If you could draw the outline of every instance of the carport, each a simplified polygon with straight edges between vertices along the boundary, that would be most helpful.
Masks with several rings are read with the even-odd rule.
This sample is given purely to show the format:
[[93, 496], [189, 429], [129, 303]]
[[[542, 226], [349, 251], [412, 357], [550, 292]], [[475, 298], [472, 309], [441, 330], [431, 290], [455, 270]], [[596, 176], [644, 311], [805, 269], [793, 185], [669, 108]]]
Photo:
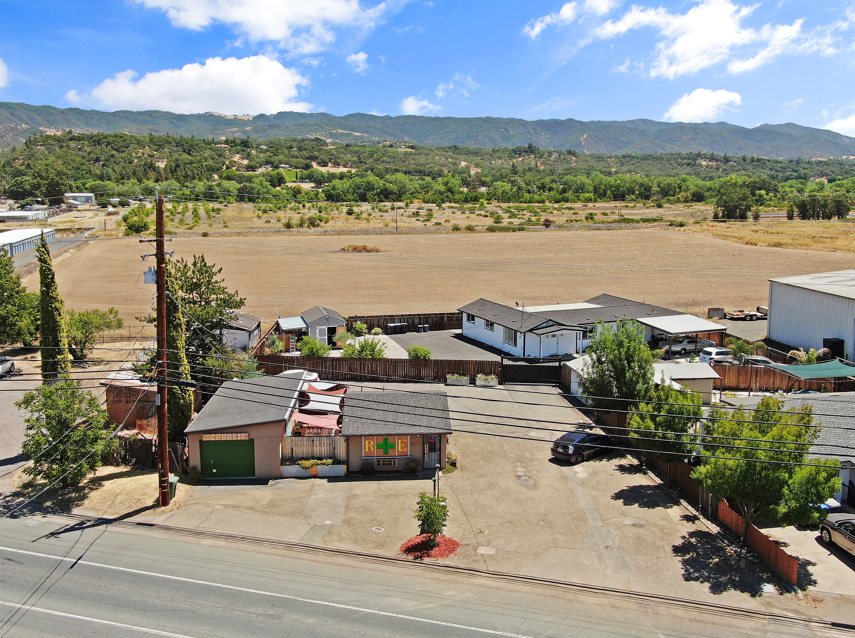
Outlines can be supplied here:
[[777, 364], [768, 366], [771, 368], [793, 377], [793, 382], [788, 391], [800, 380], [827, 380], [832, 381], [855, 377], [855, 367], [847, 365], [838, 360], [828, 362], [804, 365], [789, 365]]
[[699, 334], [706, 334], [726, 331], [726, 327], [696, 316], [687, 314], [636, 319], [639, 323], [651, 329], [651, 338], [658, 334], [667, 336], [670, 353], [671, 349], [672, 338], [676, 336], [695, 336]]

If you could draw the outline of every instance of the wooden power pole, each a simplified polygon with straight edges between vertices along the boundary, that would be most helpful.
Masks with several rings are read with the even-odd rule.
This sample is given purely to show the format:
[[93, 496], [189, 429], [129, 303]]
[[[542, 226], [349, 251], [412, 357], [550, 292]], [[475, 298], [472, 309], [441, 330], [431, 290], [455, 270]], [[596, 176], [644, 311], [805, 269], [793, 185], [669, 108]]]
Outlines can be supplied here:
[[159, 470], [158, 478], [159, 488], [159, 503], [162, 507], [170, 505], [169, 461], [167, 402], [167, 348], [166, 269], [164, 200], [158, 193], [156, 197], [156, 237], [155, 241], [156, 257], [156, 284], [157, 360], [156, 373], [158, 393], [157, 398], [158, 459]]

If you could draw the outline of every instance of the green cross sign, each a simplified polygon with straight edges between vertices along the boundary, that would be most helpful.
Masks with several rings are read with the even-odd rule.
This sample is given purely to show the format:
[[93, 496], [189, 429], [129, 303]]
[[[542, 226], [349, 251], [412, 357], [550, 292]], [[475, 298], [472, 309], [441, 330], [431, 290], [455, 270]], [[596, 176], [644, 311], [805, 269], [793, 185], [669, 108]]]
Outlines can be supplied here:
[[384, 437], [383, 443], [377, 445], [377, 449], [383, 450], [384, 455], [388, 455], [390, 450], [392, 450], [396, 447], [394, 443], [390, 442], [389, 437]]

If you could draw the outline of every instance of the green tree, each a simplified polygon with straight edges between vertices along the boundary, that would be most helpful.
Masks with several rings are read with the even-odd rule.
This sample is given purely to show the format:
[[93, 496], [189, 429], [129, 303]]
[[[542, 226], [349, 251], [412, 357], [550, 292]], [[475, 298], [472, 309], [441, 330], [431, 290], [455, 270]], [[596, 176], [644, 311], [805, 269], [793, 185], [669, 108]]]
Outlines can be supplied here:
[[629, 419], [630, 436], [639, 439], [639, 447], [667, 463], [683, 460], [682, 456], [690, 456], [697, 448], [697, 428], [703, 416], [702, 399], [701, 394], [694, 392], [682, 392], [671, 387], [663, 380], [653, 391], [650, 403], [641, 403], [638, 407], [638, 412]]
[[115, 448], [115, 440], [110, 438], [112, 429], [108, 423], [106, 411], [92, 394], [81, 388], [77, 381], [64, 378], [55, 383], [42, 385], [26, 394], [15, 406], [28, 412], [24, 420], [26, 428], [22, 451], [25, 458], [33, 461], [23, 471], [30, 476], [49, 482], [59, 480], [58, 485], [63, 488], [79, 485], [85, 476], [102, 464], [102, 460], [110, 455]]
[[37, 249], [40, 281], [40, 340], [42, 361], [41, 365], [43, 381], [47, 383], [69, 374], [71, 370], [71, 358], [68, 346], [67, 332], [64, 319], [63, 302], [58, 290], [49, 247], [43, 235]]
[[414, 510], [414, 518], [421, 523], [421, 533], [428, 535], [427, 542], [430, 547], [435, 547], [438, 542], [438, 537], [442, 536], [447, 522], [448, 514], [448, 505], [444, 496], [434, 497], [422, 492], [419, 497], [416, 510]]
[[416, 345], [411, 345], [407, 350], [407, 354], [409, 359], [431, 359], [432, 355], [431, 351], [427, 348], [422, 346]]
[[351, 358], [382, 359], [386, 359], [385, 346], [381, 340], [368, 337], [361, 339], [356, 343], [349, 343], [345, 345], [342, 351], [342, 357]]
[[731, 350], [732, 350], [737, 361], [744, 364], [748, 356], [752, 354], [753, 348], [751, 344], [741, 339], [734, 337], [728, 337], [725, 341], [725, 346]]
[[584, 368], [581, 389], [583, 395], [589, 398], [592, 407], [616, 410], [627, 410], [636, 406], [634, 402], [649, 399], [652, 393], [654, 382], [653, 355], [644, 340], [644, 328], [636, 321], [629, 319], [620, 319], [614, 327], [598, 322], [586, 354], [590, 357]]
[[320, 343], [315, 337], [307, 336], [302, 338], [296, 347], [303, 357], [326, 357], [332, 349], [331, 345]]
[[12, 258], [4, 249], [0, 249], [0, 343], [5, 344], [21, 343], [26, 346], [30, 346], [37, 336], [39, 319], [38, 314], [38, 293], [27, 292], [22, 284], [20, 275], [14, 273], [14, 264]]
[[746, 220], [754, 204], [754, 200], [749, 189], [744, 186], [738, 181], [727, 180], [721, 187], [715, 204], [716, 210], [723, 219], [733, 219]]
[[[705, 433], [727, 438], [703, 438], [703, 463], [693, 474], [713, 495], [726, 500], [740, 512], [746, 522], [741, 536], [744, 542], [751, 524], [761, 515], [771, 521], [792, 522], [809, 511], [812, 519], [821, 516], [816, 505], [824, 502], [840, 489], [840, 480], [836, 479], [838, 460], [822, 461], [808, 457], [810, 445], [817, 440], [820, 430], [813, 427], [812, 405], [788, 411], [783, 409], [783, 401], [768, 396], [759, 402], [756, 411], [712, 409]], [[799, 465], [804, 463], [826, 466], [813, 468]]]
[[124, 321], [118, 316], [118, 312], [114, 307], [106, 311], [96, 309], [77, 312], [72, 309], [67, 310], [66, 319], [68, 330], [69, 351], [73, 359], [79, 361], [86, 359], [93, 349], [96, 336], [108, 330], [118, 330], [124, 326]]
[[[192, 418], [194, 406], [194, 396], [193, 389], [187, 385], [191, 380], [190, 368], [186, 357], [186, 330], [183, 309], [172, 294], [167, 294], [166, 303], [166, 349], [166, 361], [168, 385], [167, 394], [167, 416], [170, 437], [181, 437]], [[168, 293], [179, 290], [171, 264], [167, 262], [166, 271], [166, 289]]]

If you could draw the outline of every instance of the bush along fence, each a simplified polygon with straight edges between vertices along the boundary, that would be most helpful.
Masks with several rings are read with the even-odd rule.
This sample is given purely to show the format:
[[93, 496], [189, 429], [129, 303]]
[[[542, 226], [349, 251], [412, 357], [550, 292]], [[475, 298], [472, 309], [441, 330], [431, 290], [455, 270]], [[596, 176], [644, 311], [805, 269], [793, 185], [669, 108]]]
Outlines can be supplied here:
[[456, 374], [467, 375], [472, 383], [478, 374], [500, 375], [500, 363], [496, 361], [474, 360], [448, 360], [434, 359], [426, 360], [404, 359], [365, 359], [334, 357], [317, 358], [289, 356], [277, 354], [266, 354], [257, 356], [258, 369], [268, 375], [275, 375], [287, 370], [301, 369], [317, 373], [320, 379], [342, 381], [417, 381], [439, 383], [445, 383], [447, 374]]
[[386, 333], [388, 324], [406, 324], [409, 332], [417, 332], [419, 326], [428, 325], [430, 331], [462, 329], [462, 313], [457, 311], [448, 313], [395, 314], [391, 315], [355, 315], [347, 317], [347, 330], [351, 332], [355, 323], [365, 323], [369, 331], [378, 327]]

